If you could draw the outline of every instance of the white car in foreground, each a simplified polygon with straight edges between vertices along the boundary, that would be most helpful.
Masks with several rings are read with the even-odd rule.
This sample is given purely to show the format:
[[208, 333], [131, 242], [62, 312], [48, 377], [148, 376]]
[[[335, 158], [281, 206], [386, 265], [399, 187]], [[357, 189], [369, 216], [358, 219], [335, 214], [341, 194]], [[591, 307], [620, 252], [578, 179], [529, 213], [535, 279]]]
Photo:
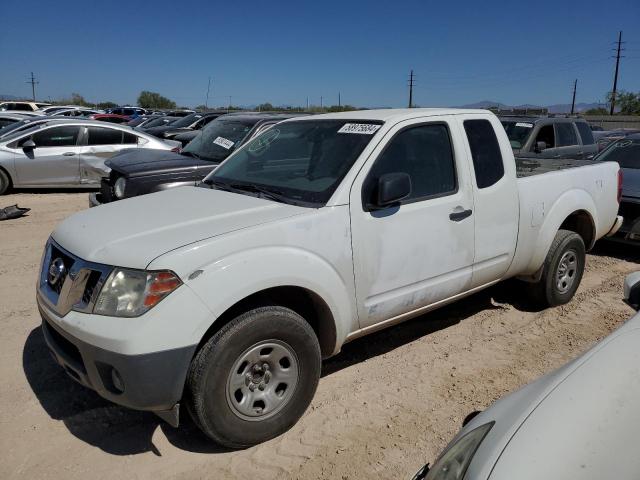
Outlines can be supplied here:
[[[72, 377], [111, 400], [130, 407], [153, 411], [177, 426], [180, 400], [185, 402], [202, 430], [220, 444], [241, 448], [274, 437], [293, 425], [309, 405], [319, 380], [322, 358], [337, 354], [345, 342], [421, 314], [508, 278], [519, 276], [542, 305], [551, 306], [569, 302], [582, 279], [586, 252], [597, 239], [616, 232], [622, 220], [618, 218], [619, 166], [612, 162], [530, 162], [518, 168], [506, 133], [496, 116], [485, 110], [405, 109], [352, 112], [293, 118], [277, 124], [238, 148], [203, 181], [202, 187], [182, 187], [102, 205], [68, 218], [54, 231], [46, 247], [37, 292], [45, 336], [54, 355]], [[209, 147], [229, 151], [236, 143], [219, 135]]]
[[[637, 480], [640, 476], [640, 459], [637, 434], [640, 430], [640, 314], [636, 314], [617, 330], [583, 354], [559, 369], [544, 376], [514, 393], [499, 400], [464, 426], [430, 469], [426, 465], [413, 480], [538, 480], [543, 479], [566, 480]], [[637, 311], [640, 307], [640, 272], [636, 272], [625, 279], [625, 301]]]

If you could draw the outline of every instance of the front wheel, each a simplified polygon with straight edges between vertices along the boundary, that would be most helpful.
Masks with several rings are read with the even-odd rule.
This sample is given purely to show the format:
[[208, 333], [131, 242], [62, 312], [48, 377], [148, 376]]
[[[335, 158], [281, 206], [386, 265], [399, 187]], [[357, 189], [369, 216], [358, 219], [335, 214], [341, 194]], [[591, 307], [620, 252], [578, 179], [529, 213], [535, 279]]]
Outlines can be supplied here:
[[585, 266], [585, 246], [583, 240], [577, 233], [566, 230], [559, 230], [552, 243], [545, 260], [541, 279], [536, 283], [532, 285], [534, 299], [543, 307], [552, 307], [568, 303], [573, 297], [581, 281]]
[[3, 195], [8, 192], [11, 186], [11, 181], [8, 175], [1, 169], [0, 170], [0, 195]]
[[321, 365], [321, 353], [317, 337], [308, 322], [292, 310], [282, 307], [263, 307], [254, 309], [235, 318], [209, 339], [194, 357], [187, 380], [187, 407], [195, 422], [207, 436], [222, 445], [233, 448], [242, 448], [266, 441], [283, 433], [296, 423], [311, 402], [319, 380]]

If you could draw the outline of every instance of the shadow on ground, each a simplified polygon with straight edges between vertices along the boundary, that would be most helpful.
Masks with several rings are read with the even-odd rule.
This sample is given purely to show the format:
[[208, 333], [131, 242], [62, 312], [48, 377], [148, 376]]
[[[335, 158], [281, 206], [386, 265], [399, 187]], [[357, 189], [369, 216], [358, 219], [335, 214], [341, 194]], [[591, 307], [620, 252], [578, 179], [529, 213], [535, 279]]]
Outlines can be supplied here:
[[[151, 452], [162, 455], [153, 443], [153, 436], [159, 427], [171, 444], [182, 450], [201, 453], [223, 453], [228, 451], [212, 443], [194, 424], [185, 410], [181, 411], [181, 426], [176, 430], [151, 413], [131, 410], [111, 403], [103, 399], [94, 392], [76, 383], [52, 360], [40, 327], [30, 332], [23, 349], [23, 368], [27, 379], [40, 404], [52, 419], [61, 421], [73, 435], [87, 443], [113, 455], [129, 455]], [[383, 331], [369, 335], [345, 345], [341, 353], [323, 363], [322, 376], [326, 376], [365, 360], [385, 353], [437, 331], [456, 324], [481, 311], [502, 308], [494, 302], [509, 303], [520, 309], [527, 309], [518, 303], [519, 295], [511, 282], [499, 285], [443, 308]]]
[[623, 243], [615, 241], [606, 240], [602, 240], [597, 242], [593, 249], [589, 253], [593, 255], [616, 258], [622, 260], [640, 264], [640, 245], [636, 245], [627, 243]]

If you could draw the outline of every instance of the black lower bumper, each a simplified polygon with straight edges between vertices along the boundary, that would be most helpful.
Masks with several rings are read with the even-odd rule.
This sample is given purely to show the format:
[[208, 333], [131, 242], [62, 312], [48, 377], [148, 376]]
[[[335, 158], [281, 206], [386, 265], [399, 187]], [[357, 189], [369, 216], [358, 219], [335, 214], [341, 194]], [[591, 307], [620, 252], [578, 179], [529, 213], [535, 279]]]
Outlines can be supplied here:
[[103, 201], [102, 194], [98, 192], [93, 192], [89, 194], [89, 206], [92, 207], [98, 206], [103, 204], [104, 202]]
[[105, 350], [82, 341], [72, 336], [55, 325], [41, 308], [42, 326], [45, 340], [54, 358], [74, 380], [95, 391], [104, 398], [113, 402], [133, 409], [153, 411], [172, 424], [177, 427], [177, 405], [182, 396], [188, 368], [196, 347], [192, 346], [140, 355], [125, 355]]

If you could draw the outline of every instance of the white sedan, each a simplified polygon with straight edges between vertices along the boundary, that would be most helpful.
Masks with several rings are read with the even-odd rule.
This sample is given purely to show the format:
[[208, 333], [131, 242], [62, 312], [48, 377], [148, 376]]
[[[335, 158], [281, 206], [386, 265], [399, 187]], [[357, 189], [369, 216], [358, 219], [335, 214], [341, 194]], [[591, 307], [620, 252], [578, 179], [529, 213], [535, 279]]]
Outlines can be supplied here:
[[[628, 480], [640, 478], [640, 456], [638, 452], [638, 432], [640, 428], [640, 314], [636, 314], [617, 330], [573, 361], [500, 400], [468, 422], [455, 437], [431, 468], [424, 466], [413, 479], [438, 480], [536, 480], [545, 479], [598, 480], [605, 479]], [[637, 311], [640, 307], [640, 272], [636, 272], [625, 279], [625, 301]]]
[[52, 119], [27, 129], [8, 135], [0, 140], [0, 195], [6, 193], [10, 188], [99, 187], [101, 178], [109, 173], [109, 168], [103, 164], [106, 160], [125, 149], [136, 148], [147, 148], [169, 150], [181, 146], [180, 142], [162, 140], [124, 126], [90, 120]]

